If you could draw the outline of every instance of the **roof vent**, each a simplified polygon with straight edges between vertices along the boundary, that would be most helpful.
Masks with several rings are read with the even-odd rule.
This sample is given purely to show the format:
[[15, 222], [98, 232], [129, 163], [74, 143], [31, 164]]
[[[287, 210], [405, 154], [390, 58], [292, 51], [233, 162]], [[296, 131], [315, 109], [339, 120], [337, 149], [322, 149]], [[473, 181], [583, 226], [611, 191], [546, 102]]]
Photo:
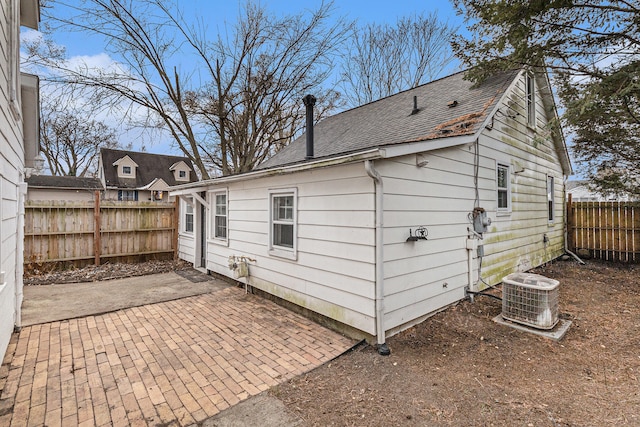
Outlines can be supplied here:
[[447, 104], [449, 108], [452, 108], [457, 106], [458, 105], [458, 101], [456, 100], [454, 100], [452, 101]]
[[414, 96], [413, 99], [413, 109], [411, 113], [411, 115], [413, 115], [417, 114], [420, 110], [417, 105], [417, 96]]

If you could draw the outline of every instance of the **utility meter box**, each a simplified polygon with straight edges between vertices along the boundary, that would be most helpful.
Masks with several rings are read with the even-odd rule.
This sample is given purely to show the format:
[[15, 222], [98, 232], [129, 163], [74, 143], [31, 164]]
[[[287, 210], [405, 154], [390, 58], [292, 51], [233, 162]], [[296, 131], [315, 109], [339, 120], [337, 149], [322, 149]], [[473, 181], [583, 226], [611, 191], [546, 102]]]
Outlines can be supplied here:
[[488, 231], [488, 228], [491, 224], [491, 220], [488, 216], [484, 208], [476, 207], [473, 211], [473, 226], [475, 232], [481, 234]]

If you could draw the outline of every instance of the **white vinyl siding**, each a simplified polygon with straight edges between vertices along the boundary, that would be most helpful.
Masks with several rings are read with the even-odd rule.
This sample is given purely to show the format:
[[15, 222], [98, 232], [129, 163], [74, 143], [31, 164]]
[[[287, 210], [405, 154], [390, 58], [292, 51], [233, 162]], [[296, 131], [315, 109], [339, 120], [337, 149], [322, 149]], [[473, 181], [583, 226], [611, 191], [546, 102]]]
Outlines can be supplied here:
[[24, 229], [22, 225], [24, 208], [20, 193], [20, 188], [24, 181], [25, 160], [24, 156], [23, 125], [21, 120], [19, 60], [18, 8], [19, 0], [9, 0], [1, 3], [0, 10], [0, 72], [3, 82], [0, 86], [0, 255], [0, 307], [0, 355], [4, 355], [16, 322], [16, 306], [20, 306], [23, 283], [22, 274]]
[[[547, 193], [547, 176], [562, 176], [563, 172], [556, 149], [549, 133], [539, 132], [532, 134], [528, 123], [526, 107], [528, 74], [522, 73], [502, 102], [499, 108], [517, 113], [509, 117], [497, 113], [492, 130], [483, 130], [479, 140], [480, 148], [480, 175], [487, 167], [495, 177], [496, 162], [510, 166], [510, 190], [511, 210], [509, 215], [501, 215], [496, 202], [492, 206], [483, 200], [480, 205], [487, 208], [492, 223], [483, 239], [485, 255], [482, 266], [483, 277], [488, 283], [495, 284], [500, 282], [504, 276], [515, 271], [526, 271], [562, 255], [564, 247], [563, 216], [562, 204], [553, 203], [554, 222], [549, 223], [549, 197]], [[547, 111], [544, 107], [543, 98], [537, 89], [534, 95], [535, 115], [539, 130], [547, 127]], [[553, 187], [553, 200], [562, 200], [563, 187], [556, 178]], [[545, 233], [549, 240], [548, 244], [543, 243]], [[495, 188], [491, 194], [491, 199], [495, 200]], [[481, 192], [481, 200], [488, 196]]]
[[[249, 285], [371, 334], [375, 334], [375, 243], [374, 188], [372, 179], [366, 175], [363, 163], [226, 184], [228, 209], [228, 243], [226, 247], [210, 240], [207, 246], [207, 269], [229, 277], [234, 275], [228, 267], [228, 257], [242, 255], [255, 260], [250, 267]], [[273, 195], [281, 196], [294, 192], [295, 239], [295, 260], [287, 247], [278, 247], [281, 256], [274, 256], [271, 247], [270, 215]], [[180, 235], [180, 257], [193, 263], [192, 238], [188, 234]], [[223, 189], [212, 185], [208, 191], [218, 192]]]

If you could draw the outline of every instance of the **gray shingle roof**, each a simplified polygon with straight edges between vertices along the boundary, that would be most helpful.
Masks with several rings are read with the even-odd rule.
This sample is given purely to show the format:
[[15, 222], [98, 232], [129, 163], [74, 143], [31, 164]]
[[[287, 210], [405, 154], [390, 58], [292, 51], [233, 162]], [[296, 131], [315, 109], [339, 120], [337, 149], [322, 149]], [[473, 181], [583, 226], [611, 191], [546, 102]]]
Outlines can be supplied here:
[[[473, 87], [473, 83], [463, 79], [465, 73], [461, 72], [335, 115], [323, 120], [314, 127], [314, 158], [327, 158], [383, 146], [444, 138], [452, 136], [467, 135], [475, 133], [514, 79], [518, 72], [512, 71], [499, 74], [488, 79], [477, 87]], [[303, 162], [306, 154], [305, 134], [304, 134], [271, 158], [262, 163], [257, 169], [265, 169]], [[414, 95], [417, 99], [418, 113], [412, 115]], [[455, 101], [456, 105], [452, 107], [448, 106]]]
[[[198, 180], [191, 161], [185, 157], [146, 153], [101, 148], [100, 155], [102, 159], [103, 170], [106, 186], [113, 188], [141, 188], [151, 183], [154, 179], [158, 178], [162, 179], [170, 186], [185, 183], [176, 181], [173, 172], [169, 169], [176, 163], [182, 161], [186, 163], [191, 170], [189, 182], [194, 182]], [[138, 165], [135, 178], [118, 178], [117, 167], [112, 164], [123, 157], [128, 156]]]
[[78, 189], [103, 190], [102, 182], [97, 178], [66, 176], [64, 176], [31, 175], [26, 181], [29, 187], [38, 188], [55, 188]]

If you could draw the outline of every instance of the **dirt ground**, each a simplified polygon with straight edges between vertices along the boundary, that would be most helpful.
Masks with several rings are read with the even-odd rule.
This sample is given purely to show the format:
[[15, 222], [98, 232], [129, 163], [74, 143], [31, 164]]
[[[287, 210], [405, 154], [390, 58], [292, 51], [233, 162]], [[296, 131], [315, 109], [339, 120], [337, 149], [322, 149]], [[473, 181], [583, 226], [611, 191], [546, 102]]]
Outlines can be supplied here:
[[559, 261], [534, 271], [560, 281], [560, 316], [573, 322], [563, 341], [557, 342], [496, 324], [491, 319], [501, 312], [501, 301], [479, 296], [474, 303], [464, 301], [389, 339], [388, 344], [392, 351], [389, 357], [379, 356], [371, 346], [363, 346], [306, 375], [292, 380], [270, 392], [310, 426], [556, 426], [640, 426], [640, 267], [590, 261], [583, 267], [572, 261]]
[[[556, 342], [494, 323], [491, 319], [501, 312], [500, 301], [485, 297], [477, 297], [474, 303], [464, 301], [387, 340], [392, 353], [389, 357], [379, 356], [373, 347], [364, 345], [313, 371], [269, 391], [270, 397], [279, 399], [289, 413], [301, 419], [300, 426], [536, 426], [640, 426], [640, 267], [592, 261], [582, 266], [573, 261], [557, 261], [534, 271], [560, 281], [560, 316], [573, 322], [564, 340]], [[179, 270], [182, 265], [165, 262], [131, 266], [117, 265], [62, 273], [46, 278], [29, 278], [30, 283], [94, 280], [147, 271]]]

